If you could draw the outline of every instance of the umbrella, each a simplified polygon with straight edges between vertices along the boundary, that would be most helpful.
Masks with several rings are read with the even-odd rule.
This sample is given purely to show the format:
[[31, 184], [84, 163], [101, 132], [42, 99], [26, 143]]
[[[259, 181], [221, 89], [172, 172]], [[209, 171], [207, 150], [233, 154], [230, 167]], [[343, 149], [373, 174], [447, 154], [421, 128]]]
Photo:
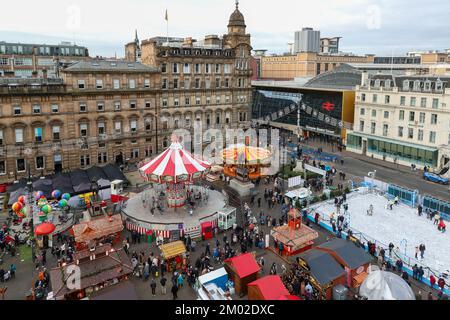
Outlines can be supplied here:
[[48, 235], [54, 232], [56, 228], [54, 224], [52, 223], [42, 223], [35, 228], [35, 235], [38, 236]]

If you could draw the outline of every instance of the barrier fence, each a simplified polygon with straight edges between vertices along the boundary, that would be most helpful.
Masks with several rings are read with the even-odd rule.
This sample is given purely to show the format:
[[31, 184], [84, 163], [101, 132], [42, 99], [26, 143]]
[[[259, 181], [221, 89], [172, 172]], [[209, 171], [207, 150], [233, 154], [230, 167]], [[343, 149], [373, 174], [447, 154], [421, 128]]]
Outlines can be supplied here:
[[[389, 253], [389, 245], [382, 242], [367, 235], [352, 227], [350, 227], [353, 238], [357, 239], [363, 248], [368, 251], [367, 243], [370, 242], [375, 244], [376, 248], [380, 247], [384, 249], [386, 253], [385, 256], [385, 260], [390, 262], [392, 266], [395, 266], [396, 260], [401, 259], [403, 263], [403, 271], [407, 272], [409, 276], [413, 276], [413, 272], [412, 269], [415, 264], [418, 267], [422, 266], [424, 273], [421, 282], [431, 287], [431, 284], [429, 279], [432, 274], [436, 279], [438, 279], [442, 276], [446, 282], [445, 288], [443, 290], [446, 295], [450, 295], [450, 284], [448, 283], [450, 275], [444, 275], [444, 273], [430, 267], [418, 260], [406, 254], [401, 252], [401, 243], [398, 250], [392, 250], [391, 256]], [[319, 225], [334, 235], [339, 236], [338, 232], [334, 231], [332, 228], [330, 220], [320, 218]], [[315, 222], [315, 214], [316, 210], [320, 215], [320, 205], [313, 208], [308, 208], [308, 213], [307, 217], [310, 221]], [[342, 231], [340, 236], [344, 239], [348, 239], [348, 231]], [[389, 195], [378, 189], [376, 192], [390, 198], [393, 195]], [[351, 194], [346, 197], [349, 199], [354, 195]], [[435, 284], [434, 289], [438, 289], [437, 284]], [[377, 257], [378, 252], [375, 252], [375, 257]]]

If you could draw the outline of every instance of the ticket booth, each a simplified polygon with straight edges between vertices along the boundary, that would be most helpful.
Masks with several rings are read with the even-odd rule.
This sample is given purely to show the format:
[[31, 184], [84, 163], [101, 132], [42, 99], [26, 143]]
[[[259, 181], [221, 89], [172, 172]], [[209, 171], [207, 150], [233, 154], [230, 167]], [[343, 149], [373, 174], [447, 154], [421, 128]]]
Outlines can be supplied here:
[[218, 225], [219, 229], [223, 230], [227, 230], [231, 229], [236, 222], [236, 215], [237, 209], [232, 207], [226, 207], [218, 212]]
[[111, 182], [111, 200], [113, 203], [117, 203], [120, 202], [121, 198], [122, 198], [121, 195], [123, 191], [123, 181], [121, 180], [115, 180]]
[[201, 232], [203, 240], [207, 241], [213, 238], [213, 227], [212, 222], [206, 222], [201, 224]]

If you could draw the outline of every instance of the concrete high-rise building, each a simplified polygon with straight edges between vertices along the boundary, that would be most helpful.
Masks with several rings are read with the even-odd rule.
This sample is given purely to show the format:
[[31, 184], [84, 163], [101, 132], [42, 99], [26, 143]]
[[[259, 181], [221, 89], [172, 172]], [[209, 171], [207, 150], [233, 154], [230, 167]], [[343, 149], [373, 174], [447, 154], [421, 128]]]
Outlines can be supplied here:
[[320, 31], [316, 30], [313, 30], [313, 28], [303, 28], [302, 31], [296, 31], [295, 34], [294, 53], [305, 52], [309, 52], [320, 53]]

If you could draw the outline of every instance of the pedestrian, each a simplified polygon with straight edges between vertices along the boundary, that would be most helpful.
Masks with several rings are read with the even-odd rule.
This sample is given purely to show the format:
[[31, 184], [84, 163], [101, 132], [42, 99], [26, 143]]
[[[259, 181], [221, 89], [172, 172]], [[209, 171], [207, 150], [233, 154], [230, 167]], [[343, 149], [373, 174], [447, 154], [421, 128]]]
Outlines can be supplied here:
[[166, 286], [167, 280], [163, 275], [160, 281], [161, 287], [161, 291], [163, 295], [166, 295], [166, 291], [167, 293], [166, 288], [167, 290]]
[[419, 247], [416, 246], [415, 249], [415, 258], [417, 261], [419, 252]]
[[440, 277], [437, 283], [439, 288], [442, 290], [440, 291], [443, 291], [445, 286], [445, 280], [441, 277]]
[[422, 216], [422, 213], [423, 209], [421, 205], [419, 205], [418, 208], [418, 216]]
[[205, 251], [205, 255], [210, 256], [211, 254], [209, 241], [206, 245]]
[[431, 288], [435, 288], [434, 287], [436, 283], [436, 279], [432, 273], [430, 276], [430, 284]]
[[424, 273], [423, 267], [421, 266], [420, 266], [417, 271], [417, 280], [421, 282], [422, 282]]
[[421, 244], [419, 247], [419, 248], [421, 259], [424, 259], [424, 253], [426, 249], [425, 244]]
[[155, 296], [156, 296], [156, 283], [155, 278], [152, 278], [152, 280], [150, 284], [151, 289], [152, 291], [152, 295]]
[[179, 297], [177, 295], [178, 291], [178, 287], [175, 283], [172, 287], [171, 292], [173, 296], [173, 300], [175, 300]]
[[306, 300], [312, 300], [312, 297], [313, 289], [310, 283], [308, 282], [305, 287], [305, 290]]
[[184, 279], [181, 273], [178, 275], [177, 282], [178, 288], [182, 288], [184, 283]]

